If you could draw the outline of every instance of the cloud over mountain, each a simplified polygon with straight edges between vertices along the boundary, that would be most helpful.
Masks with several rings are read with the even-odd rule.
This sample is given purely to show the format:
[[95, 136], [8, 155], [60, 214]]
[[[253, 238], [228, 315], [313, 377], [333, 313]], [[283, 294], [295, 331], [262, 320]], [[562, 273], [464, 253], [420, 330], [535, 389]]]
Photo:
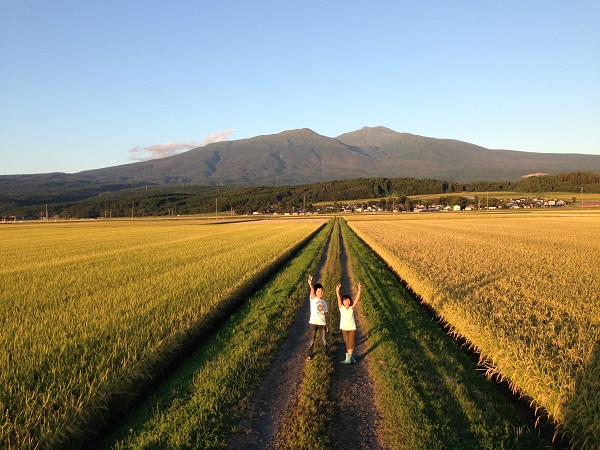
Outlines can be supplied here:
[[214, 133], [210, 135], [203, 140], [204, 144], [208, 144], [212, 143], [225, 141], [230, 134], [234, 133], [235, 129], [230, 129], [216, 133]]
[[183, 151], [192, 149], [200, 146], [201, 144], [194, 142], [176, 142], [172, 141], [166, 143], [147, 146], [146, 147], [136, 146], [129, 150], [131, 160], [138, 161], [144, 161], [163, 158], [181, 153]]
[[233, 129], [227, 129], [227, 130], [211, 134], [205, 138], [204, 138], [202, 143], [194, 142], [180, 142], [172, 141], [162, 144], [158, 144], [147, 146], [138, 146], [132, 147], [129, 151], [131, 160], [140, 162], [158, 159], [176, 155], [182, 152], [213, 143], [225, 141], [235, 130]]

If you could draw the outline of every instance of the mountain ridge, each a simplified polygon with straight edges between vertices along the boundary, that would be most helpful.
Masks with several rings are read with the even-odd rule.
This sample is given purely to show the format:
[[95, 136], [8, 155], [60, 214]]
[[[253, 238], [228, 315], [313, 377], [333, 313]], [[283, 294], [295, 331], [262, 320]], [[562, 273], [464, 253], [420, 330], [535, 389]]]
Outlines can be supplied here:
[[83, 198], [100, 192], [147, 185], [189, 184], [206, 185], [237, 184], [272, 186], [302, 184], [363, 177], [428, 178], [460, 182], [485, 181], [515, 181], [528, 174], [537, 173], [552, 174], [581, 171], [600, 171], [600, 155], [535, 153], [512, 150], [495, 150], [453, 139], [443, 139], [398, 132], [382, 126], [363, 128], [334, 137], [323, 136], [308, 128], [289, 130], [274, 134], [209, 144], [180, 154], [164, 158], [84, 171], [72, 174], [61, 173], [22, 175], [0, 175], [0, 196], [8, 195], [20, 199], [24, 194], [45, 196], [51, 199], [58, 195], [62, 198]]

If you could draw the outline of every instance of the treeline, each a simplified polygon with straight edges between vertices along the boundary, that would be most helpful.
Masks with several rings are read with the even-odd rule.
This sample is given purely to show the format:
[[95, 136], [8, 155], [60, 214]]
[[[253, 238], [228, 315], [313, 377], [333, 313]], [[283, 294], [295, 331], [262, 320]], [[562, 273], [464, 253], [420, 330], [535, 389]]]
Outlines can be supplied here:
[[600, 174], [588, 172], [574, 172], [549, 176], [530, 177], [522, 180], [515, 184], [516, 190], [524, 192], [580, 192], [582, 188], [588, 193], [600, 193]]
[[[403, 203], [409, 195], [456, 193], [469, 189], [469, 185], [430, 179], [382, 178], [359, 178], [302, 185], [282, 186], [201, 186], [192, 185], [162, 186], [149, 186], [112, 192], [102, 192], [95, 196], [82, 200], [50, 204], [48, 213], [49, 217], [78, 218], [148, 216], [168, 216], [213, 213], [221, 213], [250, 214], [254, 212], [276, 213], [297, 212], [306, 207], [307, 211], [312, 211], [314, 203], [333, 201], [343, 202], [359, 199], [386, 198], [394, 197]], [[20, 206], [14, 214], [20, 217], [38, 217], [45, 214], [45, 205]], [[511, 183], [485, 183], [496, 190], [506, 189]]]
[[[516, 182], [485, 182], [460, 183], [431, 179], [401, 178], [364, 178], [340, 180], [312, 184], [285, 186], [212, 186], [178, 185], [148, 186], [111, 192], [101, 192], [95, 196], [80, 200], [48, 204], [48, 217], [79, 218], [148, 216], [168, 216], [211, 213], [220, 214], [250, 214], [254, 212], [276, 213], [291, 213], [299, 211], [306, 207], [307, 212], [314, 210], [313, 204], [321, 202], [346, 202], [363, 199], [383, 198], [394, 199], [397, 204], [405, 204], [409, 196], [435, 194], [451, 198], [460, 193], [496, 191], [539, 192], [580, 192], [582, 186], [586, 192], [600, 192], [600, 174], [578, 172], [551, 176], [532, 177]], [[30, 202], [10, 205], [0, 203], [2, 216], [35, 217], [45, 216], [45, 204]]]

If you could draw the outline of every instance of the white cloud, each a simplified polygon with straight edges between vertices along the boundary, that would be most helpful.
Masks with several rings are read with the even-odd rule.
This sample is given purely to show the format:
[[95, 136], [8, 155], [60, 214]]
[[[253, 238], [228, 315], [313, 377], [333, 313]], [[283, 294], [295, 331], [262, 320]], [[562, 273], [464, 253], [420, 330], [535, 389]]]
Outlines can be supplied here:
[[175, 155], [181, 152], [203, 145], [195, 142], [176, 142], [173, 141], [162, 144], [157, 144], [144, 147], [138, 146], [134, 147], [129, 150], [130, 155], [130, 159], [137, 161], [143, 161], [162, 158]]
[[173, 141], [162, 144], [158, 144], [147, 146], [135, 146], [129, 150], [131, 160], [138, 161], [144, 161], [162, 158], [178, 154], [184, 151], [216, 142], [221, 142], [227, 139], [227, 137], [235, 131], [234, 129], [229, 129], [224, 131], [212, 134], [204, 139], [202, 143], [192, 142], [177, 142]]
[[209, 136], [205, 138], [203, 142], [206, 144], [225, 141], [229, 135], [233, 133], [236, 130], [232, 129], [227, 129], [229, 130], [221, 131], [223, 132], [214, 133]]

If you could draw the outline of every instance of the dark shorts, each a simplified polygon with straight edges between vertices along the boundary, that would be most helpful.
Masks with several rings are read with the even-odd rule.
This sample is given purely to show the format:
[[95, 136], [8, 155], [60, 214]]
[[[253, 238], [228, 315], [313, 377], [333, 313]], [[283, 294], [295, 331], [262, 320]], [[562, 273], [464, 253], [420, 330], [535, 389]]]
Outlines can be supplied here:
[[346, 344], [346, 348], [349, 350], [353, 350], [355, 347], [355, 342], [356, 330], [342, 330], [343, 337]]

